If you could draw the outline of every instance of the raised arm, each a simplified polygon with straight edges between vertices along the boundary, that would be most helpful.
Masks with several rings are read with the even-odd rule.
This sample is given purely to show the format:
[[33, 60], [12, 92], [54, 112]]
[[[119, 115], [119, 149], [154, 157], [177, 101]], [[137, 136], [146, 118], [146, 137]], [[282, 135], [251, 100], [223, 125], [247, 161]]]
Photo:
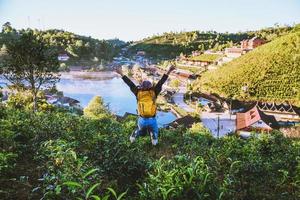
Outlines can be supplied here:
[[123, 72], [121, 68], [119, 68], [115, 70], [117, 74], [118, 72], [119, 76], [120, 74], [124, 82], [128, 85], [130, 89], [134, 94], [135, 95], [137, 95], [138, 88], [137, 87], [127, 76], [123, 74]]
[[155, 88], [154, 88], [156, 96], [158, 96], [162, 89], [162, 85], [165, 83], [168, 78], [169, 74], [174, 70], [175, 70], [175, 66], [173, 65], [171, 65], [168, 70], [167, 73], [162, 76], [162, 77], [155, 86]]

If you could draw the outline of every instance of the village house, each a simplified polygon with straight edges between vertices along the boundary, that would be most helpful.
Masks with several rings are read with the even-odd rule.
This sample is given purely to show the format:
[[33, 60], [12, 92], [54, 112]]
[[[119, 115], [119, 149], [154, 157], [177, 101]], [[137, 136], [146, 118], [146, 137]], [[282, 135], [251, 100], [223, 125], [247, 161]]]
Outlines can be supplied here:
[[189, 71], [181, 69], [176, 69], [173, 73], [177, 75], [178, 76], [182, 77], [183, 78], [192, 78], [193, 77], [193, 73]]
[[266, 43], [265, 40], [261, 39], [257, 37], [253, 37], [253, 38], [241, 41], [241, 47], [236, 47], [226, 48], [225, 50], [225, 54], [227, 57], [227, 59], [224, 59], [223, 62], [230, 61], [235, 58], [237, 58], [243, 55], [257, 47], [262, 45]]
[[253, 38], [241, 41], [241, 49], [246, 50], [253, 50], [253, 49], [266, 43], [266, 41], [257, 37], [253, 37]]
[[192, 51], [192, 56], [195, 57], [193, 56], [197, 56], [201, 55], [201, 52], [199, 51]]
[[233, 47], [229, 48], [226, 48], [225, 51], [225, 55], [229, 58], [237, 58], [246, 53], [246, 51], [241, 48], [237, 47]]
[[46, 94], [45, 96], [46, 98], [47, 103], [60, 107], [69, 108], [73, 108], [81, 110], [83, 109], [80, 105], [80, 101], [77, 100], [69, 97], [59, 96]]
[[254, 131], [259, 131], [263, 132], [268, 131], [279, 128], [279, 125], [274, 116], [270, 115], [267, 115], [261, 111], [259, 109], [256, 105], [254, 107], [247, 111], [242, 113], [237, 113], [236, 116], [236, 130], [239, 131], [245, 131], [249, 132]]
[[262, 111], [266, 114], [274, 116], [277, 121], [281, 124], [287, 124], [292, 122], [295, 123], [300, 123], [300, 109], [288, 103], [285, 103], [277, 104], [274, 102], [270, 103], [266, 102], [257, 102], [256, 106]]

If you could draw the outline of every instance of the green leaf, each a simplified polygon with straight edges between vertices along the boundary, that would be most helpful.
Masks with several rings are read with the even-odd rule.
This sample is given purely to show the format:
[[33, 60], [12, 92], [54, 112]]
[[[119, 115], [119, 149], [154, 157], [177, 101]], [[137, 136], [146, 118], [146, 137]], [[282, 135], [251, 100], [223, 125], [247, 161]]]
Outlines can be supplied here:
[[111, 195], [106, 195], [106, 196], [101, 199], [103, 200], [108, 200], [110, 196]]
[[94, 189], [100, 185], [100, 183], [97, 183], [95, 184], [89, 188], [86, 194], [86, 197], [84, 198], [88, 199], [90, 195], [93, 191]]
[[114, 189], [110, 188], [107, 188], [107, 190], [108, 190], [112, 193], [116, 200], [118, 198], [116, 193]]
[[96, 200], [101, 200], [101, 198], [99, 196], [95, 195], [91, 195], [91, 199], [92, 198]]
[[127, 192], [128, 191], [122, 193], [122, 194], [118, 196], [117, 200], [121, 200], [127, 193]]
[[72, 151], [71, 150], [71, 154], [74, 159], [77, 160], [77, 156], [76, 152]]
[[96, 168], [94, 169], [92, 169], [88, 171], [88, 172], [83, 175], [83, 178], [85, 178], [97, 171], [99, 170]]
[[70, 181], [66, 181], [68, 182], [64, 182], [63, 185], [65, 185], [69, 187], [77, 187], [82, 188], [84, 187], [80, 184], [76, 182]]

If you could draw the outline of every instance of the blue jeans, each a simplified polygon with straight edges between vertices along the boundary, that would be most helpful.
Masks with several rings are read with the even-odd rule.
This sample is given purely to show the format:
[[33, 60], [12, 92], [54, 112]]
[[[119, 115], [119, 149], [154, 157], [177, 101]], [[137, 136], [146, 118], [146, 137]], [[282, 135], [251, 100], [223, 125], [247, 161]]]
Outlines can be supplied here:
[[146, 130], [148, 127], [153, 134], [153, 139], [158, 139], [158, 134], [159, 132], [156, 117], [148, 118], [144, 118], [140, 116], [139, 115], [138, 122], [138, 130], [136, 134], [136, 137], [140, 136], [144, 136], [146, 134]]

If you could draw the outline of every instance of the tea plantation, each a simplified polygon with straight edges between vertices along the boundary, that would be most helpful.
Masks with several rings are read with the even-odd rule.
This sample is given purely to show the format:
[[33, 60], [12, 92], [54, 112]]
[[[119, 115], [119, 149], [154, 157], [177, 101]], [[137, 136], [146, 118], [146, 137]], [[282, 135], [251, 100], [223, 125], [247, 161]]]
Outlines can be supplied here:
[[0, 111], [0, 193], [1, 199], [146, 199], [237, 199], [271, 199], [300, 199], [300, 139], [285, 138], [280, 132], [274, 132], [245, 140], [234, 136], [217, 139], [212, 137], [206, 130], [198, 126], [188, 129], [181, 128], [174, 130], [160, 129], [159, 146], [152, 146], [148, 137], [142, 138], [132, 144], [128, 140], [130, 134], [136, 126], [134, 118], [127, 118], [119, 122], [109, 113], [94, 114], [92, 117], [88, 115], [75, 115], [67, 111], [54, 108], [41, 110], [35, 113], [25, 109], [2, 105]]
[[[194, 90], [204, 91], [218, 94], [224, 97], [235, 97], [242, 100], [246, 99], [247, 100], [273, 101], [277, 102], [288, 101], [293, 104], [300, 105], [300, 38], [300, 27], [298, 24], [291, 33], [280, 37], [266, 44], [261, 46], [246, 54], [220, 67], [214, 71], [209, 71], [203, 74], [201, 78], [194, 84]], [[247, 87], [246, 91], [241, 90], [243, 87]]]

